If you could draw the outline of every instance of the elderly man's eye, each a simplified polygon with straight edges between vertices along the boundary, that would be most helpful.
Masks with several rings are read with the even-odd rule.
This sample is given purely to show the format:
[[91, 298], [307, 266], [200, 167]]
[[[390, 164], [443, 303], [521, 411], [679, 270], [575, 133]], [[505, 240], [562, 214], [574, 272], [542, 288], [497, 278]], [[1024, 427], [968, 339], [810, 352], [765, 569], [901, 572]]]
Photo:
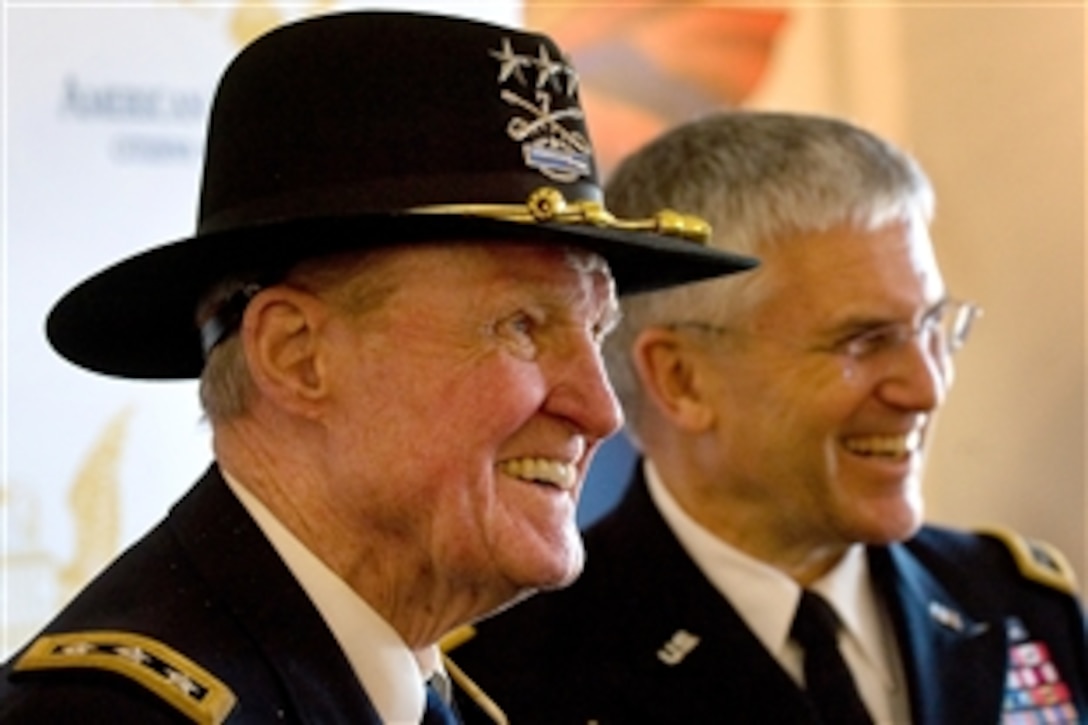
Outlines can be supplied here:
[[515, 334], [520, 335], [531, 336], [536, 325], [535, 321], [526, 313], [519, 313], [507, 319], [506, 324], [507, 328]]
[[496, 327], [497, 334], [504, 343], [510, 346], [515, 354], [528, 359], [534, 357], [537, 352], [536, 334], [539, 327], [539, 321], [528, 312], [520, 311], [501, 320]]

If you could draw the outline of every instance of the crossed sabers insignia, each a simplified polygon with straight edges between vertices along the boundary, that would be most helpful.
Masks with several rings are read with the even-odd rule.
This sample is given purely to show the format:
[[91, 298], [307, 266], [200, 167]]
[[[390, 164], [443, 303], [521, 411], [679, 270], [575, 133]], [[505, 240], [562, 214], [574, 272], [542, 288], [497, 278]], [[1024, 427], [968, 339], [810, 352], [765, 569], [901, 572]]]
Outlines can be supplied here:
[[513, 91], [503, 90], [500, 95], [503, 100], [512, 105], [520, 107], [533, 115], [536, 120], [528, 120], [518, 116], [510, 120], [508, 131], [514, 140], [521, 141], [545, 129], [559, 137], [579, 151], [588, 152], [590, 145], [584, 135], [577, 131], [571, 132], [559, 122], [566, 118], [582, 119], [583, 113], [577, 106], [552, 112], [550, 106], [551, 96], [545, 92], [537, 92], [537, 99], [541, 105], [536, 106]]

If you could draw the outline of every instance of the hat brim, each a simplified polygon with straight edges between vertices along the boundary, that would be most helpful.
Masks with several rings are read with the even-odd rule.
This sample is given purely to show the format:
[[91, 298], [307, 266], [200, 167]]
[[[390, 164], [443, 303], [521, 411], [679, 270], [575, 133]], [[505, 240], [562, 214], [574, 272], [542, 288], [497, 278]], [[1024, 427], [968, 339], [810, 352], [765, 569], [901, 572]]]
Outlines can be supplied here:
[[727, 253], [690, 241], [644, 232], [566, 224], [530, 224], [486, 218], [452, 215], [375, 214], [343, 219], [308, 220], [199, 236], [156, 247], [117, 263], [81, 283], [60, 299], [48, 316], [46, 335], [58, 353], [79, 366], [105, 374], [138, 379], [182, 379], [199, 377], [205, 363], [195, 318], [197, 302], [211, 286], [226, 276], [254, 269], [274, 269], [307, 258], [338, 251], [439, 240], [533, 242], [570, 245], [596, 252], [608, 261], [620, 295], [641, 292], [749, 269], [758, 263], [752, 258]]

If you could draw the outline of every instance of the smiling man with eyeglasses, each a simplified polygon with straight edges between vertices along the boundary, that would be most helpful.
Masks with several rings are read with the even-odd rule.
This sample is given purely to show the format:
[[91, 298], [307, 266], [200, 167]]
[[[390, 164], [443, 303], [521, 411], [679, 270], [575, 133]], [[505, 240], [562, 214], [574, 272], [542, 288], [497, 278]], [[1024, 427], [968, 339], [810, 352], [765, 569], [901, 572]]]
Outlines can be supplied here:
[[793, 114], [729, 113], [677, 128], [628, 158], [611, 179], [606, 196], [611, 209], [626, 216], [665, 206], [709, 219], [714, 247], [758, 255], [762, 265], [749, 275], [630, 297], [623, 304], [624, 319], [606, 346], [607, 363], [642, 460], [619, 507], [588, 531], [586, 573], [571, 589], [537, 598], [480, 626], [476, 637], [459, 650], [458, 662], [520, 723], [908, 723], [1083, 722], [1088, 716], [1088, 671], [1084, 620], [1068, 567], [1054, 549], [1009, 532], [967, 533], [924, 524], [922, 473], [934, 419], [952, 385], [954, 355], [966, 342], [980, 308], [951, 295], [941, 274], [928, 231], [935, 201], [929, 180], [914, 159], [870, 133], [840, 120]]

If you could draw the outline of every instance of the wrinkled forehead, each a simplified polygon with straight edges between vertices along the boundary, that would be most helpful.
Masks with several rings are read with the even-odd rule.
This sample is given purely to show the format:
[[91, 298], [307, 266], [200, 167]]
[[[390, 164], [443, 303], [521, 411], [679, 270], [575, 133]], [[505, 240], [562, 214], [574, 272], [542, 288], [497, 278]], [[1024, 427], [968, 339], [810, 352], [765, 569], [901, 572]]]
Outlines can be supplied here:
[[484, 251], [494, 266], [491, 270], [491, 284], [484, 283], [485, 289], [500, 290], [519, 297], [523, 292], [548, 307], [563, 308], [570, 314], [610, 325], [619, 315], [616, 287], [608, 262], [598, 254], [581, 248], [555, 245], [517, 244], [501, 245], [487, 244]]
[[322, 278], [328, 283], [346, 282], [349, 287], [377, 285], [389, 290], [398, 288], [436, 291], [440, 288], [459, 290], [461, 298], [470, 299], [514, 289], [531, 290], [540, 295], [565, 300], [572, 304], [612, 310], [618, 307], [615, 283], [608, 262], [599, 254], [576, 247], [515, 242], [473, 241], [430, 242], [376, 249], [325, 259], [309, 269], [311, 279]]
[[923, 307], [938, 301], [946, 293], [927, 225], [908, 220], [892, 222], [876, 229], [841, 226], [817, 233], [802, 235], [765, 253], [761, 267], [752, 276], [752, 301], [762, 307], [772, 305], [814, 309], [823, 306], [844, 308], [879, 301], [888, 305], [895, 300]]
[[437, 268], [466, 271], [474, 268], [495, 267], [538, 266], [549, 258], [556, 259], [580, 274], [612, 280], [611, 270], [605, 258], [594, 252], [577, 247], [528, 243], [515, 241], [505, 242], [465, 240], [439, 240], [352, 250], [303, 260], [292, 265], [290, 275], [321, 273], [343, 278], [369, 274], [406, 274], [414, 271], [426, 274]]

